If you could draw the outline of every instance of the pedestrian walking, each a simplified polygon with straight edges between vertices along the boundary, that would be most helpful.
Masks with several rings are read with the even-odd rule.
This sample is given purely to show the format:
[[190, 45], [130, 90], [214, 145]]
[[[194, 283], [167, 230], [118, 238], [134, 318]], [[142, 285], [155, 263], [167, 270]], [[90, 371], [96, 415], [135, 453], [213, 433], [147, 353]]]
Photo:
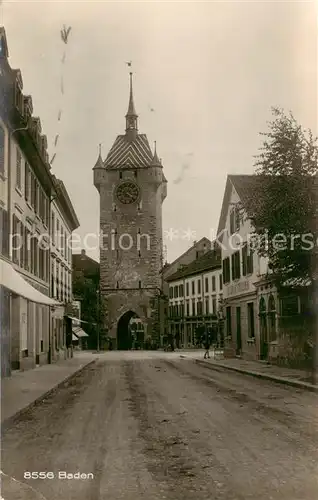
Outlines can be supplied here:
[[204, 346], [205, 350], [204, 359], [209, 358], [210, 358], [210, 352], [209, 354], [210, 346], [210, 341], [208, 335], [207, 338], [206, 338]]
[[170, 346], [171, 344], [171, 351], [174, 352], [175, 348], [174, 341], [174, 337], [172, 336], [171, 342]]
[[113, 343], [111, 338], [109, 338], [109, 350], [110, 352], [113, 348]]
[[175, 341], [177, 350], [178, 349], [180, 349], [180, 334], [178, 331], [175, 336]]

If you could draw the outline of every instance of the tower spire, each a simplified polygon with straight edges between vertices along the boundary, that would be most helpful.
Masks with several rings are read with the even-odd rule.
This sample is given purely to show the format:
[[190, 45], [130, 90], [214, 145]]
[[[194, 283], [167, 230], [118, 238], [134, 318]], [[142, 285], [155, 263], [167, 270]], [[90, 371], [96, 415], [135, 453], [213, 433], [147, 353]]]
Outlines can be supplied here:
[[130, 139], [134, 140], [136, 137], [138, 130], [138, 116], [136, 112], [134, 103], [133, 94], [132, 72], [130, 72], [130, 92], [128, 110], [126, 116], [126, 134]]
[[158, 165], [156, 166], [160, 165], [161, 167], [161, 163], [157, 153], [156, 142], [155, 140], [154, 142], [154, 153], [152, 161], [152, 165]]
[[99, 144], [99, 154], [97, 160], [95, 164], [94, 169], [103, 168], [104, 168], [104, 166], [101, 153], [101, 146], [102, 146], [100, 142]]

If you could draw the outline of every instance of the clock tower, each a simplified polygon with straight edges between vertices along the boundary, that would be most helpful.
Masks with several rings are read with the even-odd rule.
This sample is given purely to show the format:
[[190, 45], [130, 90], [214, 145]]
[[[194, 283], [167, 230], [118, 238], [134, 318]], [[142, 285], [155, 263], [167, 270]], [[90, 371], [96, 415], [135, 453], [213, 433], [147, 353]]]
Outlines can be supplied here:
[[94, 184], [100, 194], [100, 287], [101, 297], [106, 313], [104, 317], [104, 326], [117, 349], [130, 349], [132, 340], [129, 326], [132, 318], [140, 318], [144, 332], [139, 339], [151, 337], [155, 342], [159, 342], [161, 286], [161, 273], [163, 262], [162, 217], [162, 204], [167, 194], [167, 182], [155, 146], [152, 152], [146, 135], [138, 133], [138, 116], [135, 109], [133, 94], [132, 73], [130, 73], [130, 92], [125, 134], [118, 136], [104, 161], [101, 156], [101, 151], [93, 169], [94, 175]]

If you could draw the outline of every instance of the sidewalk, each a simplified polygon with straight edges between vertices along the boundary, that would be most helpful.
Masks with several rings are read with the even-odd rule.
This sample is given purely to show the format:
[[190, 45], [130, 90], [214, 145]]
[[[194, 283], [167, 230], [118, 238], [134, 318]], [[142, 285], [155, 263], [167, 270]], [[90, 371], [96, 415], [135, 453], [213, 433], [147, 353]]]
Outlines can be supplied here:
[[74, 353], [74, 357], [67, 360], [63, 360], [53, 364], [43, 365], [24, 372], [18, 371], [12, 373], [11, 377], [1, 379], [1, 426], [2, 428], [9, 423], [12, 418], [18, 414], [23, 412], [34, 404], [41, 400], [65, 382], [65, 381], [73, 376], [90, 364], [97, 360], [98, 356], [90, 352], [81, 351]]
[[255, 377], [273, 381], [274, 382], [292, 386], [318, 393], [318, 385], [311, 384], [309, 380], [310, 374], [302, 370], [286, 368], [268, 364], [266, 362], [258, 361], [249, 361], [237, 358], [218, 359], [214, 359], [212, 350], [210, 351], [211, 359], [203, 360], [205, 350], [197, 350], [190, 352], [188, 351], [180, 352], [180, 357], [193, 359], [196, 363], [205, 365], [212, 369], [216, 369], [220, 368], [229, 370]]

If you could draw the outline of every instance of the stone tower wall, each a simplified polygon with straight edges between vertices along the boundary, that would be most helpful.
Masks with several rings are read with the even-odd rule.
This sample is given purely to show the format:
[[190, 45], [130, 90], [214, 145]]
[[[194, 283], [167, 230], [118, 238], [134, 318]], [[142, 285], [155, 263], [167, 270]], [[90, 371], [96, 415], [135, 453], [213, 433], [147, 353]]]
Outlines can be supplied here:
[[[116, 338], [116, 330], [118, 321], [123, 314], [132, 309], [147, 325], [148, 334], [154, 337], [158, 337], [158, 302], [156, 298], [161, 286], [160, 272], [162, 267], [162, 204], [163, 198], [162, 167], [150, 167], [133, 170], [105, 170], [98, 172], [100, 199], [100, 227], [101, 237], [100, 264], [101, 294], [108, 311], [106, 327], [111, 337]], [[139, 185], [141, 192], [140, 204], [122, 205], [114, 195], [117, 184], [128, 179], [133, 180]]]

